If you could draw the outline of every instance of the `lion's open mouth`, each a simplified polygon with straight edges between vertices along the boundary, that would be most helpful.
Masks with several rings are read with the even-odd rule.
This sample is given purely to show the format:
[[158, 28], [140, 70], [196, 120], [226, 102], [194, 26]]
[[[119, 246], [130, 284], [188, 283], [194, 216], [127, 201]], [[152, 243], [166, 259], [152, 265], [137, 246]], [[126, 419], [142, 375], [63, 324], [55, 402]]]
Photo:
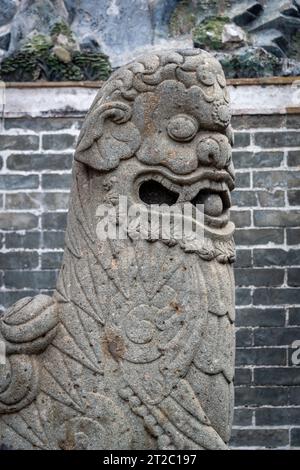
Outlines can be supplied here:
[[140, 175], [136, 182], [139, 200], [148, 205], [161, 205], [165, 204], [169, 206], [177, 204], [191, 203], [198, 210], [204, 212], [204, 223], [213, 227], [222, 227], [229, 221], [229, 209], [231, 205], [230, 190], [233, 186], [233, 182], [227, 172], [219, 172], [208, 170], [199, 172], [188, 177], [181, 177], [170, 174], [164, 170], [162, 170]]

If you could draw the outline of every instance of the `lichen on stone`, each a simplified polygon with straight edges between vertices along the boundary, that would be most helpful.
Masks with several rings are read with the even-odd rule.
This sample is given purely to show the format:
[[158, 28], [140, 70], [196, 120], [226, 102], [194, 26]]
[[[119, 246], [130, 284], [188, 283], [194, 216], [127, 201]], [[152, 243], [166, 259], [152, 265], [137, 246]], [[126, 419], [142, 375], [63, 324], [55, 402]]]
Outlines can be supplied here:
[[84, 76], [79, 67], [78, 67], [71, 62], [69, 63], [63, 63], [57, 56], [51, 53], [44, 57], [40, 65], [43, 74], [47, 80], [52, 81], [79, 81], [84, 79]]
[[90, 53], [85, 51], [81, 51], [68, 25], [61, 21], [53, 26], [49, 35], [38, 33], [33, 34], [23, 42], [19, 50], [4, 59], [1, 64], [0, 79], [6, 81], [34, 81], [41, 79], [52, 81], [61, 81], [68, 80], [72, 81], [87, 80], [106, 80], [111, 73], [111, 69], [108, 57], [101, 52], [96, 52]]
[[76, 66], [78, 66], [84, 75], [85, 79], [90, 80], [105, 80], [109, 76], [111, 72], [111, 68], [109, 62], [104, 54], [93, 52], [89, 52], [80, 52], [74, 53], [73, 61]]
[[35, 54], [37, 55], [46, 53], [52, 46], [52, 42], [51, 37], [44, 34], [33, 34], [31, 37], [27, 38], [22, 47], [22, 51], [26, 52], [30, 54]]
[[69, 26], [66, 22], [62, 21], [58, 21], [60, 22], [55, 23], [51, 30], [51, 36], [55, 38], [56, 37], [60, 34], [62, 34], [67, 37], [70, 41], [75, 41], [74, 36]]
[[1, 64], [0, 75], [0, 79], [6, 81], [14, 81], [18, 82], [29, 81], [35, 81], [39, 79], [41, 70], [37, 66], [36, 59], [35, 55], [29, 52], [24, 51], [20, 51], [14, 53], [10, 56], [4, 59]]
[[193, 29], [192, 33], [195, 46], [205, 49], [215, 50], [219, 50], [223, 48], [222, 35], [225, 24], [229, 23], [230, 19], [228, 17], [215, 16], [206, 19], [201, 23]]
[[289, 57], [293, 60], [300, 61], [300, 31], [299, 31], [294, 35], [293, 36], [291, 40], [291, 43], [289, 47]]
[[169, 29], [171, 36], [179, 36], [182, 34], [190, 33], [196, 24], [197, 19], [196, 15], [191, 8], [191, 2], [188, 0], [182, 0], [177, 6], [173, 12], [170, 18], [169, 25]]
[[263, 76], [273, 76], [280, 75], [282, 68], [282, 60], [269, 53], [262, 48], [244, 48], [241, 50], [234, 54], [230, 53], [221, 54], [217, 54], [217, 57], [220, 61], [227, 78], [255, 78]]
[[221, 60], [229, 77], [257, 77], [274, 75], [297, 76], [300, 72], [300, 0], [286, 0], [285, 2], [269, 0], [258, 2], [231, 0], [180, 0], [174, 10], [169, 23], [169, 29], [171, 36], [179, 37], [184, 35], [192, 37], [195, 47], [209, 50], [222, 55]]
[[[164, 48], [171, 36], [172, 47], [181, 49], [193, 45], [212, 52], [231, 53], [233, 57], [228, 57], [224, 59], [233, 74], [238, 73], [237, 64], [242, 63], [241, 77], [248, 68], [251, 74], [256, 76], [258, 69], [263, 77], [277, 67], [276, 57], [280, 60], [281, 69], [277, 74], [297, 76], [300, 70], [300, 0], [167, 0], [147, 1], [149, 8], [141, 9], [134, 6], [135, 2], [125, 1], [116, 3], [109, 0], [110, 8], [97, 9], [97, 0], [74, 2], [67, 0], [28, 0], [20, 3], [20, 8], [4, 8], [0, 13], [0, 78], [4, 80], [23, 81], [39, 79], [47, 79], [51, 76], [71, 77], [72, 80], [83, 79], [93, 80], [107, 78], [110, 72], [110, 63], [102, 51], [107, 52], [114, 67], [120, 66], [125, 59], [133, 58], [140, 53], [141, 48]], [[263, 49], [272, 55], [270, 62], [266, 61], [261, 68], [253, 53], [254, 48]], [[245, 59], [245, 46], [249, 50]], [[4, 4], [16, 3], [4, 0]], [[246, 64], [252, 62], [252, 68]]]

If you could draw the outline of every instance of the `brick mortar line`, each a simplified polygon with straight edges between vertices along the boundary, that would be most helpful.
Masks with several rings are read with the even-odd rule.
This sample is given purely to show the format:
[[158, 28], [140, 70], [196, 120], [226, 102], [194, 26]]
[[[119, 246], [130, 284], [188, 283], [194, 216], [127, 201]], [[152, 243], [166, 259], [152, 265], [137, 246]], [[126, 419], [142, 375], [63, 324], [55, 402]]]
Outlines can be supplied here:
[[238, 147], [234, 146], [233, 149], [233, 153], [236, 152], [246, 151], [247, 152], [253, 152], [254, 154], [264, 152], [283, 152], [285, 148], [288, 151], [299, 151], [299, 146], [292, 146], [294, 147], [284, 145], [280, 145], [276, 147], [263, 147], [255, 145], [246, 145], [248, 146]]
[[[238, 210], [234, 209], [235, 213], [239, 213], [244, 211], [248, 211], [253, 214], [257, 211], [262, 211], [266, 212], [270, 211], [283, 212], [300, 211], [300, 206], [292, 206], [271, 207], [265, 211], [265, 209], [260, 207], [251, 211], [251, 208], [247, 206], [244, 210]], [[29, 213], [34, 213], [41, 210], [38, 208], [8, 208], [4, 205], [3, 209], [1, 212]], [[281, 226], [261, 226], [253, 224], [246, 226], [242, 229], [238, 228], [238, 230], [257, 229], [259, 230], [270, 229], [268, 230], [275, 229], [273, 230], [285, 228]], [[4, 191], [0, 191], [0, 194], [13, 195], [23, 193], [28, 195], [32, 191], [20, 189], [18, 190]], [[63, 212], [67, 213], [69, 209], [58, 209], [49, 209], [41, 207], [42, 212], [43, 214], [59, 212]], [[69, 193], [66, 191], [52, 190], [50, 191], [41, 189], [37, 194], [59, 194], [57, 193], [65, 194]], [[283, 243], [277, 244], [274, 242], [268, 242], [271, 243], [275, 243], [277, 248], [280, 245], [285, 246]], [[297, 228], [300, 226], [289, 227], [292, 228]], [[270, 245], [265, 246], [270, 248]], [[255, 247], [252, 244], [251, 247]]]
[[[265, 410], [270, 410], [274, 409], [274, 408], [278, 410], [279, 408], [286, 409], [299, 409], [300, 411], [300, 405], [247, 405], [247, 407], [240, 405], [235, 405], [234, 408], [236, 410], [244, 410], [246, 409], [252, 411], [256, 411], [261, 409], [262, 408]], [[295, 426], [300, 428], [300, 423], [296, 425]]]
[[[236, 332], [246, 330], [250, 331], [253, 333], [257, 332], [257, 331], [274, 329], [281, 330], [291, 330], [296, 329], [294, 330], [300, 329], [300, 325], [290, 325], [286, 326], [236, 326], [235, 328]], [[236, 349], [245, 349], [249, 350], [256, 349], [262, 349], [260, 348], [267, 349], [275, 349], [273, 348], [283, 349], [289, 346], [289, 343], [279, 345], [277, 344], [268, 345], [262, 344], [264, 345], [256, 345], [254, 344], [250, 346], [236, 346]]]
[[[273, 389], [275, 390], [279, 388], [284, 388], [288, 389], [292, 387], [296, 388], [300, 388], [300, 385], [266, 385], [254, 384], [250, 383], [252, 384], [242, 385], [237, 384], [233, 387], [235, 387], [235, 389], [246, 388], [250, 388], [254, 390], [258, 388], [263, 389]], [[276, 408], [279, 406], [282, 408], [285, 408], [285, 405], [270, 405], [272, 407]], [[248, 405], [244, 404], [246, 405], [241, 405], [241, 409], [249, 408], [248, 407]], [[260, 407], [260, 405], [257, 406]]]
[[[55, 213], [62, 214], [68, 214], [68, 213], [65, 208], [54, 209], [46, 207], [46, 205], [39, 207], [41, 208], [29, 209], [31, 208], [25, 209], [16, 209], [12, 207], [10, 207], [6, 205], [6, 206], [2, 211], [0, 208], [0, 214], [10, 213], [11, 214], [24, 214], [33, 215], [37, 217], [41, 217], [54, 214]], [[19, 230], [9, 230], [1, 229], [0, 227], [0, 233], [5, 233], [9, 231], [17, 232]], [[36, 231], [36, 229], [32, 229], [30, 230], [26, 230], [26, 232], [31, 232]], [[12, 193], [7, 195], [10, 196], [14, 194]], [[40, 202], [43, 204], [43, 201]]]
[[[74, 136], [79, 136], [81, 128], [77, 129], [73, 127], [69, 127], [60, 129], [50, 130], [40, 129], [42, 130], [26, 129], [18, 127], [7, 129], [0, 129], [0, 136], [10, 136], [14, 137], [23, 136], [31, 136], [58, 135], [62, 135], [66, 134]], [[251, 135], [267, 133], [276, 134], [283, 134], [287, 132], [296, 133], [300, 131], [300, 114], [299, 117], [299, 127], [289, 127], [285, 126], [271, 127], [262, 127], [240, 128], [233, 128], [234, 135]], [[7, 117], [3, 119], [6, 121], [18, 119], [22, 118], [11, 118]], [[50, 121], [57, 119], [49, 117], [47, 119]], [[70, 119], [76, 119], [75, 117]], [[34, 120], [35, 118], [31, 118]]]
[[[27, 129], [29, 130], [18, 128], [14, 128], [10, 129], [4, 129], [0, 130], [0, 139], [2, 135], [3, 136], [16, 137], [29, 136], [36, 136], [41, 137], [45, 135], [69, 135], [77, 137], [80, 133], [80, 129], [70, 128], [65, 129], [49, 130], [50, 131], [44, 130], [37, 130]], [[8, 119], [10, 118], [5, 118]]]
[[282, 133], [287, 132], [293, 131], [291, 132], [296, 132], [300, 130], [300, 114], [298, 114], [299, 118], [299, 126], [297, 127], [278, 126], [278, 127], [260, 127], [237, 128], [233, 127], [233, 130], [234, 134], [244, 134], [269, 133], [274, 133], [278, 132]]
[[[276, 306], [267, 306], [265, 305], [261, 307], [255, 306], [254, 304], [253, 309], [262, 310], [266, 310], [275, 309], [282, 310], [285, 308], [295, 308], [292, 306], [288, 307], [280, 306], [274, 305]], [[237, 307], [239, 310], [248, 309], [248, 307], [246, 306], [237, 306]], [[254, 328], [257, 326], [249, 326], [249, 328]], [[299, 305], [300, 308], [300, 302], [299, 304], [295, 304], [295, 305]], [[258, 325], [257, 328], [260, 328]], [[300, 328], [300, 325], [299, 326]]]
[[278, 133], [283, 134], [287, 132], [289, 132], [296, 133], [300, 131], [300, 113], [299, 115], [299, 127], [279, 127], [260, 127], [244, 128], [240, 128], [238, 129], [233, 127], [233, 131], [235, 135], [242, 134], [248, 134], [267, 133], [271, 133], [273, 134]]
[[[255, 371], [253, 370], [262, 369], [283, 369], [288, 370], [292, 369], [296, 370], [300, 367], [299, 366], [293, 365], [267, 365], [269, 364], [263, 365], [250, 365], [244, 364], [246, 365], [237, 365], [236, 368], [246, 370], [244, 369]], [[255, 384], [258, 386], [267, 386], [265, 387], [269, 386], [265, 384], [259, 385], [261, 384]], [[252, 379], [251, 383], [255, 383], [256, 382]]]
[[[300, 425], [260, 425], [255, 425], [255, 429], [262, 429], [260, 430], [267, 429], [274, 429], [275, 426], [277, 430], [284, 429], [290, 430], [290, 426], [292, 426], [292, 428], [300, 428]], [[246, 425], [242, 426], [238, 425], [234, 425], [233, 428], [234, 429], [251, 429], [252, 431], [253, 427], [252, 425], [248, 426]]]
[[[276, 244], [272, 242], [269, 244], [251, 245], [251, 249], [256, 250], [254, 249], [280, 250], [288, 252], [294, 249], [299, 249], [299, 245], [288, 245], [287, 249], [284, 244]], [[40, 231], [37, 227], [29, 230], [24, 229], [12, 230], [14, 229], [6, 230], [0, 229], [0, 234], [4, 235], [14, 233], [20, 234], [29, 233], [38, 233], [46, 231], [55, 232], [65, 232], [65, 227], [60, 229], [41, 228]], [[263, 270], [274, 269], [296, 268], [300, 268], [300, 264], [276, 265], [271, 265], [257, 266], [256, 264], [252, 264], [249, 266], [234, 266], [235, 269], [258, 269]], [[43, 212], [40, 214], [36, 214], [31, 210], [26, 210], [23, 212], [19, 212], [12, 210], [5, 210], [0, 212], [26, 213], [38, 216], [45, 214], [54, 214], [58, 211], [54, 211]], [[235, 248], [240, 251], [250, 251], [248, 245], [239, 245]], [[35, 250], [35, 248], [21, 248], [27, 250]], [[67, 214], [67, 211], [62, 210], [58, 213], [63, 213]], [[257, 226], [257, 230], [260, 230]], [[258, 287], [257, 285], [252, 287]]]
[[[0, 130], [0, 135], [18, 136], [21, 135], [42, 135], [63, 134], [78, 135], [81, 129], [75, 129], [76, 123], [74, 125], [70, 127], [66, 127], [50, 130], [41, 129], [39, 130], [29, 129], [25, 129], [22, 127], [15, 127], [7, 129], [5, 127]], [[300, 114], [299, 116], [299, 127], [289, 127], [285, 126], [269, 127], [251, 127], [237, 128], [233, 127], [234, 134], [245, 134], [268, 133], [276, 133], [295, 132], [299, 132], [300, 128]], [[45, 118], [39, 117], [30, 117], [26, 119], [33, 120], [38, 119], [43, 120], [54, 121], [59, 118], [49, 116]], [[23, 118], [5, 117], [4, 122], [12, 120], [22, 119]], [[66, 119], [66, 117], [62, 116], [61, 119]], [[77, 118], [69, 118], [74, 120]]]

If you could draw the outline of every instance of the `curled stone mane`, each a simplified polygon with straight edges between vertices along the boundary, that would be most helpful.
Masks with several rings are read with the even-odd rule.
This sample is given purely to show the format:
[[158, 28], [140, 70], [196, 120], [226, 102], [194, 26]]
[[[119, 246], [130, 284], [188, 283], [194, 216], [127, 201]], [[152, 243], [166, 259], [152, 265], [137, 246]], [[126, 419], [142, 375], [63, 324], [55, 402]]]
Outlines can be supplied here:
[[[152, 93], [161, 88], [166, 81], [177, 84], [179, 94], [184, 94], [185, 98], [198, 103], [197, 111], [200, 124], [202, 129], [222, 133], [232, 140], [232, 134], [230, 126], [230, 116], [229, 100], [224, 73], [218, 61], [205, 51], [199, 50], [180, 50], [145, 56], [116, 71], [104, 85], [97, 95], [87, 115], [80, 134], [74, 160], [82, 162], [98, 170], [106, 171], [116, 168], [121, 160], [131, 158], [137, 151], [141, 142], [141, 133], [146, 127], [147, 115], [140, 116], [133, 122], [132, 116], [138, 97], [145, 93]], [[144, 122], [144, 129], [140, 128], [139, 122]], [[110, 121], [108, 126], [103, 126], [106, 120]]]

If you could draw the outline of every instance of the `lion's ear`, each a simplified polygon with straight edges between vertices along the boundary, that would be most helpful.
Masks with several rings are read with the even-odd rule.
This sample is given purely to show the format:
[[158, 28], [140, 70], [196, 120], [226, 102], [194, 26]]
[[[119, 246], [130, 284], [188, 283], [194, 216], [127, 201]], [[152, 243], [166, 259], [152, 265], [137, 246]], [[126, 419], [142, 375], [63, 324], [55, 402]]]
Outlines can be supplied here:
[[140, 145], [141, 139], [139, 131], [133, 123], [129, 121], [131, 117], [131, 107], [122, 102], [109, 102], [93, 108], [86, 118], [80, 134], [75, 155], [75, 160], [88, 165], [98, 170], [109, 170], [117, 167], [120, 160], [130, 158], [136, 152]]

